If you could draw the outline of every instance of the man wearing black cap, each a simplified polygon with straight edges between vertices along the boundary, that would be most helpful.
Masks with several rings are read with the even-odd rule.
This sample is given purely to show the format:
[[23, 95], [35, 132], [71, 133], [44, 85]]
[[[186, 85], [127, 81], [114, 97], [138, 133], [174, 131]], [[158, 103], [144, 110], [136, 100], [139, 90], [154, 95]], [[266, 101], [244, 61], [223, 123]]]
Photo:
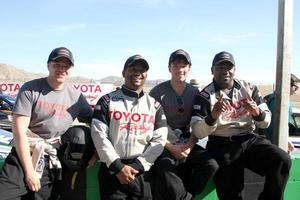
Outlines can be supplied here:
[[101, 162], [101, 169], [99, 173], [99, 183], [101, 199], [106, 199], [117, 200], [122, 199], [145, 200], [152, 199], [151, 188], [151, 178], [150, 169], [156, 159], [162, 153], [167, 137], [166, 119], [160, 104], [142, 90], [147, 77], [147, 73], [149, 66], [146, 60], [141, 55], [135, 55], [128, 58], [124, 66], [122, 74], [125, 80], [125, 82], [121, 89], [118, 89], [101, 97], [97, 103], [94, 112], [91, 129], [92, 129], [92, 137]]
[[253, 132], [256, 126], [260, 128], [265, 128], [269, 126], [271, 118], [271, 114], [257, 87], [247, 82], [240, 80], [234, 78], [235, 72], [235, 63], [232, 54], [224, 51], [215, 55], [212, 65], [213, 82], [204, 88], [195, 98], [191, 123], [193, 134], [200, 139], [208, 135], [209, 139], [206, 147], [209, 152], [216, 160], [220, 167], [214, 177], [218, 198], [221, 200], [243, 199], [242, 195], [242, 191], [244, 187], [244, 168], [247, 168], [265, 177], [265, 181], [264, 188], [258, 199], [263, 200], [267, 199], [278, 200], [283, 199], [284, 191], [288, 178], [291, 165], [291, 160], [287, 153], [271, 143], [263, 137]]
[[[264, 98], [272, 114], [272, 117], [270, 125], [267, 129], [261, 130], [262, 133], [266, 135], [267, 139], [268, 139], [271, 141], [273, 141], [273, 129], [275, 117], [276, 101], [275, 102], [276, 95], [275, 90], [274, 92], [265, 96]], [[291, 74], [290, 83], [290, 96], [294, 95], [297, 91], [299, 88], [300, 84], [300, 80], [293, 74]], [[292, 119], [292, 104], [290, 100], [289, 104], [289, 108], [288, 112], [289, 120], [288, 118], [289, 125], [294, 125], [294, 123]], [[291, 152], [294, 148], [293, 144], [289, 141], [288, 144], [288, 151]]]
[[53, 50], [49, 56], [47, 63], [49, 73], [48, 77], [37, 79], [24, 83], [18, 94], [13, 112], [13, 126], [14, 140], [15, 144], [6, 160], [4, 165], [0, 173], [0, 187], [1, 199], [56, 199], [58, 195], [56, 189], [57, 184], [61, 177], [57, 172], [61, 170], [61, 164], [58, 159], [57, 152], [55, 147], [59, 147], [59, 140], [61, 135], [65, 133], [72, 124], [76, 117], [90, 123], [92, 112], [91, 108], [82, 94], [77, 91], [73, 86], [66, 84], [74, 65], [74, 61], [73, 56], [70, 50], [64, 47], [60, 47]]
[[191, 60], [189, 54], [185, 51], [180, 49], [173, 52], [170, 56], [168, 65], [169, 71], [171, 74], [171, 80], [162, 83], [156, 86], [150, 91], [150, 95], [154, 97], [162, 106], [166, 115], [168, 127], [168, 139], [165, 150], [155, 163], [155, 172], [156, 182], [154, 190], [155, 198], [158, 200], [163, 199], [167, 200], [170, 199], [175, 200], [190, 199], [200, 193], [205, 187], [208, 180], [216, 171], [218, 167], [216, 161], [212, 159], [203, 148], [196, 144], [197, 140], [194, 136], [191, 137], [189, 122], [190, 123], [193, 100], [194, 96], [199, 92], [198, 89], [185, 82], [191, 67]]

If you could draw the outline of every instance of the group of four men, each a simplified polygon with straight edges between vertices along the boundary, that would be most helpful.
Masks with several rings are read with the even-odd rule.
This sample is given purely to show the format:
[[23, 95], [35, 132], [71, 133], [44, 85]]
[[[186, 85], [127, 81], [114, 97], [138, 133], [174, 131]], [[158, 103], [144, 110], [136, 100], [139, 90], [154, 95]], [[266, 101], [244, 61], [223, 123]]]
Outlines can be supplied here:
[[[148, 95], [143, 89], [149, 67], [148, 62], [140, 55], [135, 55], [128, 58], [122, 72], [125, 81], [122, 87], [101, 97], [93, 112], [82, 95], [66, 83], [75, 63], [71, 51], [64, 47], [53, 49], [48, 59], [48, 77], [27, 82], [21, 87], [13, 113], [13, 129], [15, 144], [0, 173], [0, 187], [1, 199], [59, 199], [59, 177], [56, 173], [61, 167], [54, 148], [59, 138], [71, 126], [74, 119], [79, 118], [91, 123], [91, 133], [101, 164], [99, 180], [101, 199], [163, 199], [186, 200], [191, 199], [202, 192], [210, 178], [214, 177], [217, 193], [220, 200], [242, 199], [244, 168], [248, 168], [266, 178], [264, 189], [258, 199], [282, 199], [291, 164], [288, 154], [259, 135], [253, 132], [256, 126], [266, 128], [270, 124], [271, 114], [256, 86], [234, 78], [236, 64], [232, 55], [227, 52], [221, 52], [215, 55], [212, 65], [213, 82], [201, 91], [187, 83], [186, 79], [192, 64], [189, 54], [181, 49], [175, 51], [170, 55], [168, 67], [172, 79], [155, 86]], [[42, 166], [37, 161], [34, 165], [30, 157], [35, 157], [38, 151], [46, 162]], [[205, 149], [197, 144], [197, 140], [207, 136], [209, 140]]]

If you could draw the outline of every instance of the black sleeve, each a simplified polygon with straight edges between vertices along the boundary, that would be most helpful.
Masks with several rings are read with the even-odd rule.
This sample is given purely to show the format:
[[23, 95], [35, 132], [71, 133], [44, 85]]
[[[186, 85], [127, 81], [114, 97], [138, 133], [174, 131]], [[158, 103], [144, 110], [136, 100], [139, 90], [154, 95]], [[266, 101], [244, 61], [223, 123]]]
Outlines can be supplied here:
[[154, 89], [153, 87], [149, 93], [149, 95], [155, 99], [157, 101], [161, 103], [160, 99], [160, 95], [158, 91], [157, 87], [154, 87]]
[[100, 121], [101, 121], [109, 126], [110, 120], [109, 110], [110, 98], [109, 94], [105, 94], [107, 95], [102, 96], [98, 101], [95, 107], [93, 115], [93, 118], [98, 119]]
[[214, 124], [216, 120], [213, 119], [211, 115], [211, 110], [210, 97], [209, 93], [204, 90], [203, 89], [200, 93], [195, 96], [193, 106], [192, 117], [197, 117], [205, 120], [208, 125], [212, 125]]
[[138, 173], [143, 173], [144, 172], [144, 168], [140, 161], [138, 159], [134, 159], [132, 163], [128, 164], [130, 166], [136, 170], [140, 172]]
[[77, 117], [80, 122], [89, 123], [90, 125], [91, 121], [93, 112], [91, 107], [84, 96], [83, 95], [81, 92], [79, 99], [80, 104], [78, 105], [81, 107], [79, 115]]
[[124, 165], [121, 160], [122, 159], [116, 159], [114, 162], [113, 161], [109, 167], [109, 170], [114, 173], [116, 174], [120, 172], [124, 166]]

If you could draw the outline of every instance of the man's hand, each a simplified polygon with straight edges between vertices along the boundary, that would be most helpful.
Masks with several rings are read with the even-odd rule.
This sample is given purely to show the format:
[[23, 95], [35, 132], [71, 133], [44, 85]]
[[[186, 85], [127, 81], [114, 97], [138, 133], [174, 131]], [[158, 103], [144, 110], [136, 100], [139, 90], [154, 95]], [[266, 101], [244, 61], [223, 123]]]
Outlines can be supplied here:
[[41, 188], [40, 180], [38, 174], [34, 171], [33, 171], [30, 173], [25, 175], [25, 180], [27, 185], [30, 190], [34, 192], [38, 192]]
[[288, 154], [292, 154], [291, 153], [294, 149], [295, 148], [291, 141], [288, 141], [288, 151], [287, 149]]
[[88, 162], [88, 167], [94, 166], [99, 159], [99, 157], [96, 151], [95, 152], [91, 158]]
[[245, 102], [243, 105], [243, 106], [253, 117], [257, 117], [260, 113], [260, 111], [255, 101], [250, 97]]
[[216, 102], [212, 110], [212, 113], [211, 114], [213, 119], [217, 120], [221, 114], [221, 113], [226, 111], [227, 109], [227, 104], [226, 100], [224, 100], [223, 96], [221, 93], [221, 98]]
[[127, 165], [125, 165], [120, 172], [116, 174], [117, 177], [121, 184], [128, 184], [134, 180], [135, 179], [135, 175], [139, 172], [138, 171], [131, 167]]
[[182, 144], [181, 147], [182, 151], [181, 155], [182, 155], [186, 158], [187, 158], [191, 151], [194, 145], [192, 145], [189, 143], [185, 144]]
[[186, 159], [186, 158], [190, 152], [191, 151], [190, 147], [186, 144], [174, 144], [168, 143], [167, 146], [168, 151], [178, 160], [182, 160]]

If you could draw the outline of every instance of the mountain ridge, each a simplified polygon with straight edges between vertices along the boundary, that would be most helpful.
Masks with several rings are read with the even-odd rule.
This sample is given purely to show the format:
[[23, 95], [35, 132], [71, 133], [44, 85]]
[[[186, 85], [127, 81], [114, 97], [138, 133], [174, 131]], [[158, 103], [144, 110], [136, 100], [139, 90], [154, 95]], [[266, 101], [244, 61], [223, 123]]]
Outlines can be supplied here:
[[[24, 82], [35, 79], [43, 77], [45, 77], [49, 74], [39, 73], [32, 73], [9, 64], [0, 63], [0, 80], [3, 81], [7, 81]], [[70, 78], [70, 82], [79, 83], [97, 83], [99, 82], [104, 84], [105, 83], [112, 84], [116, 86], [118, 86], [122, 85], [124, 81], [123, 77], [115, 76], [108, 76], [98, 80], [88, 78], [79, 76], [71, 76]], [[146, 81], [146, 85], [148, 88], [156, 85], [161, 82], [166, 81], [162, 79], [158, 79], [156, 80], [148, 80]]]

